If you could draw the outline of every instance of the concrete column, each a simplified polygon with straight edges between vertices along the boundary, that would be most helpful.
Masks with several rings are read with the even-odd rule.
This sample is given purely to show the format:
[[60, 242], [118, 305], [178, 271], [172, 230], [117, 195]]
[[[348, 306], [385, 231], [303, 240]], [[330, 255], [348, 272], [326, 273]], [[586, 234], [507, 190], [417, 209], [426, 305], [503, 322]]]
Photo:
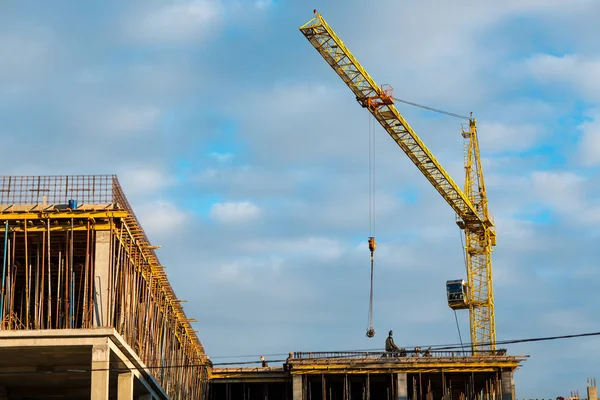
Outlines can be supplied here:
[[110, 231], [97, 231], [96, 233], [94, 263], [94, 311], [93, 309], [94, 322], [93, 327], [104, 327], [108, 326], [108, 317], [109, 295], [110, 291], [109, 280], [110, 254]]
[[589, 400], [598, 400], [597, 391], [597, 387], [595, 386], [590, 385], [587, 387], [588, 399]]
[[92, 358], [91, 387], [91, 400], [109, 400], [109, 378], [110, 356], [110, 349], [107, 343], [106, 345], [94, 345], [92, 349]]
[[408, 400], [408, 388], [407, 373], [397, 373], [397, 400]]
[[132, 372], [127, 372], [119, 374], [118, 379], [118, 393], [117, 400], [133, 400], [133, 396], [134, 376]]
[[301, 375], [292, 375], [292, 388], [293, 394], [292, 399], [295, 400], [304, 400], [303, 387], [303, 376]]
[[502, 400], [516, 400], [515, 395], [514, 378], [513, 371], [503, 371], [501, 374], [502, 396]]

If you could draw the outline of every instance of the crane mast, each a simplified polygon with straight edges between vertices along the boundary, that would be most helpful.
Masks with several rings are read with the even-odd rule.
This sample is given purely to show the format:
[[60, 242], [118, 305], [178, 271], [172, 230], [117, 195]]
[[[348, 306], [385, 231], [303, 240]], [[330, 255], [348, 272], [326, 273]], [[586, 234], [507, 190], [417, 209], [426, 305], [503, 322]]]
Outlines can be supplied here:
[[470, 312], [470, 336], [474, 352], [496, 349], [496, 340], [492, 280], [491, 251], [496, 242], [495, 228], [489, 214], [477, 139], [476, 123], [473, 118], [469, 119], [469, 129], [462, 132], [465, 139], [465, 192], [463, 192], [429, 150], [395, 107], [392, 87], [388, 85], [379, 86], [351, 53], [321, 15], [315, 11], [315, 16], [299, 29], [303, 34], [352, 91], [360, 105], [368, 110], [457, 214], [457, 223], [465, 232], [465, 252], [468, 286], [468, 293], [462, 306], [450, 306], [455, 309], [468, 308]]
[[496, 338], [491, 255], [492, 249], [496, 244], [496, 237], [495, 228], [489, 213], [487, 196], [483, 176], [475, 119], [470, 118], [468, 130], [463, 130], [462, 134], [465, 139], [465, 191], [469, 199], [474, 206], [484, 224], [472, 226], [462, 224], [458, 219], [457, 224], [464, 229], [465, 241], [466, 273], [470, 290], [467, 305], [470, 311], [470, 328], [471, 342], [475, 351], [484, 349], [495, 350]]

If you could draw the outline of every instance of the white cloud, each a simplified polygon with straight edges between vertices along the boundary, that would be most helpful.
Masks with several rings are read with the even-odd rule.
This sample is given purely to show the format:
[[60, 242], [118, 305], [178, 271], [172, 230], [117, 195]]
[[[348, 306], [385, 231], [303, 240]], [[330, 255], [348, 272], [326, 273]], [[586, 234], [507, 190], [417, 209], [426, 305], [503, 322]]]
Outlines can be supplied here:
[[562, 56], [558, 56], [547, 54], [537, 54], [529, 59], [526, 64], [533, 76], [540, 81], [554, 85], [558, 83], [565, 85], [568, 88], [572, 87], [588, 98], [593, 99], [600, 99], [600, 77], [597, 72], [600, 68], [600, 57], [588, 57], [577, 54], [567, 54]]
[[562, 213], [573, 214], [577, 213], [583, 208], [583, 190], [584, 178], [572, 172], [563, 172], [539, 171], [532, 174], [532, 189], [540, 201], [550, 206], [557, 211]]
[[264, 272], [277, 273], [281, 268], [284, 262], [282, 258], [275, 256], [271, 256], [264, 259], [247, 257], [243, 257], [234, 261], [226, 262], [217, 267], [212, 275], [214, 279], [230, 283], [234, 281], [237, 285], [248, 286], [254, 284], [258, 275], [256, 270], [261, 270]]
[[222, 163], [225, 163], [231, 161], [235, 156], [235, 154], [231, 153], [225, 153], [213, 152], [209, 154], [210, 157]]
[[261, 10], [267, 9], [269, 7], [273, 5], [273, 0], [256, 0], [254, 3], [256, 8], [260, 9]]
[[262, 213], [261, 209], [253, 203], [246, 201], [241, 202], [229, 202], [213, 204], [210, 211], [211, 218], [222, 223], [232, 223], [245, 222], [257, 219]]
[[30, 28], [22, 32], [10, 33], [2, 33], [0, 30], [0, 52], [3, 56], [3, 61], [0, 65], [0, 82], [3, 86], [0, 92], [10, 89], [17, 91], [20, 89], [29, 87], [33, 84], [41, 83], [48, 75], [57, 57], [61, 52], [60, 46], [56, 46], [54, 35], [49, 31], [44, 29]]
[[153, 129], [161, 114], [160, 110], [156, 107], [140, 105], [133, 106], [129, 105], [121, 105], [115, 104], [111, 105], [97, 104], [93, 101], [87, 102], [84, 101], [70, 109], [65, 110], [66, 115], [74, 115], [72, 121], [79, 134], [84, 133], [103, 136], [110, 135], [128, 135], [146, 132]]
[[105, 116], [105, 128], [109, 131], [116, 133], [138, 132], [152, 128], [156, 122], [160, 114], [159, 110], [154, 107], [119, 107], [112, 112]]
[[590, 197], [589, 179], [572, 172], [536, 172], [532, 174], [532, 188], [540, 203], [545, 204], [564, 217], [568, 224], [575, 224], [580, 227], [588, 225], [595, 226], [600, 220], [600, 205]]
[[241, 243], [241, 250], [256, 253], [269, 253], [274, 252], [281, 255], [286, 258], [291, 257], [312, 257], [324, 260], [339, 259], [347, 250], [339, 240], [325, 237], [317, 237], [309, 236], [309, 237], [282, 239], [271, 239], [249, 240]]
[[173, 232], [182, 228], [189, 216], [186, 212], [180, 209], [172, 202], [161, 200], [137, 204], [133, 203], [132, 206], [144, 230], [151, 239], [154, 237], [161, 239], [167, 239]]
[[164, 171], [152, 166], [146, 165], [140, 163], [136, 164], [129, 163], [122, 166], [119, 169], [118, 177], [125, 193], [128, 197], [132, 198], [136, 196], [155, 192], [168, 186], [175, 183], [175, 179]]
[[502, 249], [509, 249], [512, 251], [529, 251], [538, 249], [538, 245], [535, 240], [534, 231], [534, 225], [532, 222], [511, 218], [498, 218], [495, 222], [498, 239], [498, 246]]
[[525, 150], [531, 147], [540, 139], [542, 132], [541, 127], [533, 124], [510, 124], [498, 122], [483, 122], [478, 128], [478, 135], [480, 143], [482, 149], [485, 149], [485, 153], [504, 151], [514, 151]]
[[579, 144], [579, 148], [582, 164], [588, 166], [596, 166], [600, 165], [600, 111], [597, 111], [592, 114], [592, 119], [581, 124], [579, 127], [582, 133]]
[[126, 21], [134, 37], [140, 40], [151, 44], [162, 43], [180, 43], [193, 42], [205, 39], [215, 26], [220, 22], [221, 14], [220, 3], [216, 0], [180, 0], [170, 2], [170, 4], [160, 4], [154, 9], [143, 11], [139, 18]]

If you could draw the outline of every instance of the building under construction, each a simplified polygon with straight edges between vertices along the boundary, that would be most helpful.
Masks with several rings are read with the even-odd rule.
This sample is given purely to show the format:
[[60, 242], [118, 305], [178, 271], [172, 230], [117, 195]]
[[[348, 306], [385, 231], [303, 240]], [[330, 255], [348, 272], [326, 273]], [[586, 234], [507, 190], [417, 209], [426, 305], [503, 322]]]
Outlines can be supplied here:
[[165, 272], [126, 198], [115, 176], [0, 176], [1, 269], [0, 304], [0, 399], [90, 399], [120, 398], [193, 399], [204, 397], [208, 379], [207, 356], [166, 277]]
[[467, 352], [431, 351], [422, 352], [417, 349], [399, 354], [379, 352], [292, 353], [281, 367], [236, 368], [213, 369], [212, 374], [209, 398], [223, 400], [245, 399], [288, 400], [466, 400], [515, 400], [514, 371], [525, 357], [506, 356], [503, 351], [484, 354], [471, 355]]
[[399, 353], [292, 353], [278, 365], [255, 368], [213, 368], [168, 281], [165, 272], [124, 195], [116, 176], [7, 176], [0, 178], [1, 265], [0, 308], [0, 400], [35, 399], [188, 399], [337, 400], [404, 399], [419, 400], [514, 399], [513, 373], [523, 358], [505, 355], [504, 351], [446, 352], [412, 350]]

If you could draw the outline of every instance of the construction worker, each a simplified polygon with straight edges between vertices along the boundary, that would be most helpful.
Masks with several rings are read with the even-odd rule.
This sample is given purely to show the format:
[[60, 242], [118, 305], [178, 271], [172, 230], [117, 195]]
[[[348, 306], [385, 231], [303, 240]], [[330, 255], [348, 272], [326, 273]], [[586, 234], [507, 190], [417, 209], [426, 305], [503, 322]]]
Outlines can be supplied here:
[[385, 348], [386, 352], [398, 352], [401, 350], [395, 345], [392, 335], [393, 337], [393, 331], [391, 330], [390, 329], [388, 337], [386, 340], [385, 344]]
[[268, 364], [263, 355], [261, 355], [260, 358], [262, 367], [268, 367]]

